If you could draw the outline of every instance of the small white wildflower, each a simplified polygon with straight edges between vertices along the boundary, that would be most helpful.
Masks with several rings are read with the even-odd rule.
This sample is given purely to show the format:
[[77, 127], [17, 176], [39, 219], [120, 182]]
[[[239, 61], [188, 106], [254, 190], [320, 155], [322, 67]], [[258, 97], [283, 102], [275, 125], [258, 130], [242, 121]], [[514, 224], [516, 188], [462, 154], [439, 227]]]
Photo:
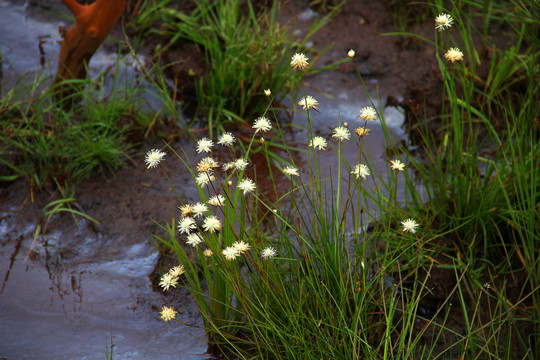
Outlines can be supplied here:
[[292, 166], [288, 166], [283, 169], [283, 173], [290, 176], [299, 176], [299, 172], [297, 168]]
[[313, 149], [318, 148], [318, 150], [325, 150], [326, 146], [327, 146], [327, 142], [323, 137], [317, 136], [315, 137], [313, 137], [309, 144], [309, 146], [315, 148]]
[[171, 276], [171, 274], [167, 273], [161, 277], [161, 280], [159, 284], [164, 290], [164, 291], [168, 290], [171, 286], [175, 288], [178, 283], [178, 277]]
[[180, 233], [190, 234], [192, 230], [196, 228], [196, 223], [193, 217], [184, 217], [179, 220], [178, 225], [178, 229]]
[[369, 134], [371, 130], [364, 127], [359, 127], [353, 131], [359, 136], [365, 136], [369, 135]]
[[202, 187], [209, 183], [210, 182], [215, 180], [215, 176], [209, 173], [199, 173], [195, 180], [196, 180], [197, 185], [201, 186]]
[[377, 120], [377, 115], [376, 110], [372, 107], [368, 106], [361, 108], [359, 118], [370, 121], [374, 121]]
[[185, 271], [184, 266], [180, 265], [174, 267], [169, 270], [169, 274], [173, 277], [177, 277], [176, 278], [182, 275]]
[[451, 27], [453, 22], [453, 18], [448, 14], [443, 13], [438, 15], [435, 19], [436, 26], [435, 26], [438, 31], [442, 31], [446, 29]]
[[204, 137], [197, 142], [197, 146], [196, 151], [199, 153], [203, 152], [207, 152], [207, 153], [211, 151], [211, 149], [214, 145], [213, 141], [205, 137]]
[[208, 208], [206, 204], [199, 202], [198, 202], [194, 205], [193, 206], [193, 213], [194, 213], [193, 217], [202, 216], [203, 214], [204, 213], [208, 211]]
[[347, 54], [349, 58], [354, 58], [355, 54], [355, 51], [352, 49], [350, 49]]
[[250, 164], [243, 158], [239, 158], [234, 161], [233, 166], [237, 171], [242, 171]]
[[233, 133], [228, 132], [221, 134], [221, 135], [218, 139], [218, 144], [225, 146], [231, 146], [235, 141], [236, 140], [234, 135], [232, 134]]
[[221, 224], [220, 220], [215, 216], [213, 215], [209, 215], [211, 216], [206, 217], [204, 221], [202, 226], [204, 230], [208, 232], [213, 233], [220, 230], [222, 225]]
[[214, 254], [212, 250], [208, 248], [203, 251], [203, 255], [206, 257], [210, 257]]
[[256, 186], [252, 179], [247, 178], [243, 178], [237, 185], [238, 189], [242, 190], [244, 195], [245, 195], [252, 192], [256, 189]]
[[267, 97], [271, 96], [271, 91], [270, 89], [266, 89], [265, 91], [264, 89], [264, 92]]
[[233, 169], [234, 167], [234, 161], [229, 162], [225, 163], [224, 163], [222, 167], [223, 171], [227, 171]]
[[261, 252], [261, 257], [266, 260], [276, 256], [277, 255], [277, 251], [272, 247], [265, 247]]
[[185, 204], [183, 205], [178, 207], [178, 208], [181, 212], [181, 216], [182, 218], [190, 215], [193, 213], [193, 205], [191, 204]]
[[355, 175], [357, 180], [360, 177], [365, 180], [368, 175], [369, 177], [370, 173], [369, 168], [364, 164], [356, 164], [354, 168], [351, 172], [351, 174]]
[[198, 163], [197, 167], [197, 171], [201, 173], [211, 172], [215, 168], [219, 167], [218, 163], [211, 157], [205, 157]]
[[308, 62], [309, 59], [302, 53], [297, 53], [292, 56], [290, 63], [290, 66], [294, 68], [295, 69], [303, 71], [304, 70], [308, 67], [309, 63]]
[[458, 48], [450, 48], [444, 55], [445, 58], [453, 63], [457, 61], [463, 61], [463, 52]]
[[307, 108], [311, 108], [317, 111], [318, 111], [317, 106], [319, 104], [317, 100], [311, 96], [307, 96], [307, 97], [304, 98], [304, 96], [298, 103], [298, 105], [302, 106], [305, 111]]
[[223, 195], [219, 194], [212, 197], [208, 200], [208, 204], [212, 205], [213, 206], [223, 206], [225, 202], [225, 198]]
[[165, 322], [167, 322], [175, 319], [177, 312], [178, 311], [175, 311], [173, 307], [162, 306], [162, 310], [160, 313], [161, 316], [159, 317]]
[[201, 243], [203, 241], [202, 237], [198, 234], [196, 233], [192, 233], [187, 236], [186, 243], [191, 246], [194, 247]]
[[415, 220], [409, 218], [401, 222], [403, 229], [402, 231], [405, 232], [410, 231], [408, 232], [415, 233], [416, 231], [416, 227], [420, 226], [419, 225]]
[[242, 254], [247, 251], [251, 248], [249, 244], [243, 241], [236, 241], [231, 245], [241, 254]]
[[232, 246], [228, 247], [226, 247], [222, 252], [226, 259], [227, 260], [232, 261], [230, 260], [235, 260], [240, 254], [238, 250]]
[[256, 133], [260, 131], [262, 132], [266, 132], [270, 130], [271, 130], [272, 127], [270, 121], [265, 117], [258, 117], [254, 122], [253, 126], [252, 126]]
[[332, 136], [340, 141], [346, 140], [350, 140], [350, 131], [346, 128], [341, 126], [334, 128], [334, 132]]
[[404, 171], [405, 165], [406, 164], [402, 163], [399, 159], [395, 160], [390, 160], [391, 165], [391, 169], [393, 170]]
[[153, 149], [149, 151], [148, 151], [146, 155], [145, 160], [148, 169], [155, 167], [160, 163], [165, 155], [165, 152], [163, 152], [157, 149]]

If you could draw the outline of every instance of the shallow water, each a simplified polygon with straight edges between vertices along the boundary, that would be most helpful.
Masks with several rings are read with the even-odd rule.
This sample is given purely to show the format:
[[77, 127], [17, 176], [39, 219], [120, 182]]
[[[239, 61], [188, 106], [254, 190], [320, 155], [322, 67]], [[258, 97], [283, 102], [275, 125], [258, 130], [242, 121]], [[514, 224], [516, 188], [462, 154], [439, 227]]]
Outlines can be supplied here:
[[[121, 203], [140, 211], [120, 219], [102, 220], [104, 228], [94, 226], [87, 221], [81, 221], [77, 230], [69, 216], [54, 216], [49, 225], [47, 235], [34, 241], [34, 232], [40, 218], [38, 211], [27, 213], [20, 188], [0, 187], [0, 358], [15, 359], [104, 359], [106, 346], [110, 345], [112, 333], [116, 359], [205, 359], [206, 344], [195, 337], [205, 338], [203, 330], [159, 321], [159, 311], [165, 302], [161, 294], [153, 292], [148, 276], [156, 265], [158, 254], [151, 242], [152, 224], [145, 225], [146, 233], [131, 235], [112, 230], [117, 226], [122, 229], [138, 228], [139, 224], [158, 217], [155, 212], [161, 209], [166, 220], [174, 214], [157, 206], [151, 208], [144, 204], [149, 201], [140, 189], [142, 181], [130, 185], [128, 193], [117, 196], [139, 196], [138, 200]], [[49, 78], [54, 75], [59, 48], [57, 31], [60, 20], [52, 15], [34, 14], [30, 16], [21, 1], [0, 1], [0, 46], [3, 56], [3, 84], [4, 94], [20, 79], [31, 84], [37, 70]], [[314, 134], [329, 137], [339, 120], [349, 122], [351, 130], [360, 125], [357, 119], [359, 108], [370, 105], [362, 86], [343, 86], [339, 76], [324, 73], [309, 79], [307, 93], [319, 99], [319, 113], [311, 112]], [[385, 178], [386, 167], [384, 137], [380, 123], [367, 124], [372, 131], [365, 144], [373, 157], [374, 163]], [[96, 74], [116, 62], [116, 55], [100, 49], [90, 62], [90, 74]], [[386, 108], [385, 112], [387, 124], [397, 140], [404, 137], [401, 127], [403, 116], [393, 108]], [[101, 200], [115, 202], [107, 198], [114, 190], [114, 183], [111, 192], [104, 196], [102, 186], [90, 187], [88, 199], [82, 202], [89, 209], [97, 208]], [[186, 300], [178, 316], [180, 320], [195, 325], [202, 325], [194, 303]], [[187, 198], [197, 198], [195, 187], [185, 187], [188, 180], [177, 168], [175, 182]], [[174, 199], [165, 183], [160, 183], [150, 192], [160, 201], [171, 203]], [[344, 158], [351, 164], [356, 162], [357, 148], [352, 142], [344, 142]], [[336, 174], [336, 155], [329, 151], [323, 153], [322, 162]], [[292, 145], [306, 146], [306, 132], [294, 132]], [[300, 108], [293, 121], [296, 125], [305, 126], [305, 113]], [[376, 88], [376, 80], [367, 83], [371, 90]], [[40, 39], [45, 40], [42, 53], [38, 47]], [[316, 91], [320, 89], [334, 97], [329, 98]], [[126, 66], [126, 74], [132, 76], [133, 68]]]

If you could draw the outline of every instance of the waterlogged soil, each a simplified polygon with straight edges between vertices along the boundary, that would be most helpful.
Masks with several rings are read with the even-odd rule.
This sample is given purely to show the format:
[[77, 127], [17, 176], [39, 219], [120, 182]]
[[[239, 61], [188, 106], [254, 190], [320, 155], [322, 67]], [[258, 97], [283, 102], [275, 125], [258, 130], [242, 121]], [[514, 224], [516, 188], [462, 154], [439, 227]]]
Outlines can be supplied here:
[[[178, 202], [170, 185], [159, 170], [146, 170], [143, 158], [148, 149], [164, 146], [156, 131], [139, 146], [126, 167], [105, 177], [97, 175], [76, 185], [74, 208], [95, 219], [98, 223], [77, 217], [77, 222], [66, 212], [47, 218], [42, 209], [60, 196], [52, 185], [37, 193], [21, 180], [0, 185], [0, 359], [104, 359], [106, 346], [114, 343], [114, 359], [198, 359], [207, 358], [201, 319], [193, 302], [184, 290], [176, 290], [167, 295], [153, 289], [161, 271], [176, 263], [174, 257], [156, 245], [151, 235], [157, 232], [157, 224], [176, 218]], [[355, 61], [372, 96], [385, 107], [386, 119], [397, 142], [406, 140], [401, 105], [408, 108], [410, 98], [430, 111], [437, 108], [439, 82], [433, 48], [413, 38], [380, 36], [395, 29], [388, 2], [349, 0], [339, 13], [313, 37], [309, 45], [318, 50], [334, 45], [316, 61], [317, 66], [324, 66], [343, 59], [349, 49], [356, 49]], [[0, 42], [3, 57], [2, 70], [4, 86], [11, 86], [25, 74], [30, 77], [39, 67], [48, 66], [53, 75], [59, 49], [56, 25], [66, 22], [50, 13], [61, 9], [55, 2], [39, 1], [24, 2], [0, 0], [1, 25]], [[306, 78], [307, 92], [320, 100], [319, 113], [312, 113], [315, 133], [328, 137], [340, 118], [356, 128], [359, 108], [370, 104], [353, 66], [349, 64]], [[310, 8], [307, 0], [283, 1], [284, 21], [300, 38], [321, 9]], [[197, 201], [196, 187], [188, 172], [168, 154], [164, 166], [183, 201]], [[383, 174], [386, 168], [383, 156], [388, 153], [380, 125], [370, 125], [372, 132], [366, 139], [368, 148]], [[163, 305], [173, 306], [179, 311], [178, 320], [196, 327], [159, 321], [159, 312]], [[174, 149], [185, 151], [191, 159], [196, 158], [192, 139], [180, 136], [172, 145]], [[413, 25], [411, 31], [433, 35], [433, 20]], [[305, 134], [299, 130], [291, 135], [292, 145], [305, 146]], [[116, 52], [109, 42], [95, 58], [106, 59]], [[356, 149], [344, 148], [349, 163], [355, 162]], [[90, 66], [91, 73], [98, 73], [111, 63], [97, 66], [94, 59]], [[203, 63], [187, 46], [183, 57]], [[335, 158], [329, 155], [322, 159], [324, 165], [335, 166]], [[301, 111], [291, 120], [298, 124], [306, 123]], [[259, 171], [259, 180], [265, 182], [264, 172]]]

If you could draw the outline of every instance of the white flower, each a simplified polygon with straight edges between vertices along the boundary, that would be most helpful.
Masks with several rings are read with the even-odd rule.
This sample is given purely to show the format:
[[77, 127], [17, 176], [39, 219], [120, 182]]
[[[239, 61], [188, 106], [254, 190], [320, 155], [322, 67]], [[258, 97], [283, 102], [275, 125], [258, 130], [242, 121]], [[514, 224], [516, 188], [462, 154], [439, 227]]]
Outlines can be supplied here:
[[207, 153], [211, 151], [211, 149], [214, 145], [213, 141], [205, 137], [204, 137], [197, 142], [197, 147], [196, 151], [199, 153], [203, 152], [207, 152]]
[[201, 243], [203, 241], [202, 237], [198, 234], [196, 233], [192, 233], [187, 236], [186, 243], [191, 246], [194, 247]]
[[149, 151], [148, 151], [146, 155], [145, 160], [148, 169], [155, 167], [160, 163], [165, 155], [165, 153], [157, 149], [153, 149]]
[[252, 126], [256, 133], [260, 131], [262, 132], [266, 132], [270, 130], [271, 130], [272, 127], [270, 121], [265, 117], [258, 117], [254, 122], [253, 126]]
[[212, 250], [208, 248], [203, 251], [203, 255], [206, 257], [210, 257], [214, 254]]
[[194, 205], [193, 206], [193, 213], [194, 213], [193, 217], [202, 216], [203, 214], [204, 213], [208, 211], [208, 208], [206, 204], [199, 202], [198, 202]]
[[182, 213], [181, 212], [181, 217], [185, 217], [191, 215], [193, 211], [193, 205], [191, 204], [185, 204], [183, 205], [178, 207], [178, 208]]
[[405, 166], [404, 162], [403, 164], [400, 160], [390, 160], [391, 165], [391, 169], [393, 170], [404, 171]]
[[195, 180], [196, 180], [197, 185], [202, 186], [200, 187], [204, 186], [210, 182], [214, 180], [215, 180], [215, 176], [209, 173], [199, 173]]
[[435, 18], [436, 28], [438, 31], [442, 31], [446, 29], [451, 27], [453, 22], [453, 18], [448, 14], [446, 14], [442, 13]]
[[283, 169], [283, 173], [290, 176], [299, 176], [299, 172], [298, 169], [292, 166], [288, 166]]
[[325, 150], [326, 146], [327, 146], [327, 142], [323, 137], [317, 136], [315, 138], [314, 136], [308, 145], [314, 148], [318, 148], [320, 150]]
[[453, 63], [457, 61], [463, 61], [463, 52], [458, 48], [450, 48], [444, 55], [445, 58]]
[[224, 163], [222, 167], [223, 171], [227, 171], [233, 168], [234, 166], [234, 161], [229, 162], [225, 163]]
[[231, 245], [240, 253], [238, 254], [242, 254], [250, 249], [250, 245], [247, 243], [243, 241], [236, 241]]
[[415, 233], [416, 231], [416, 227], [420, 226], [419, 225], [415, 220], [409, 218], [401, 222], [403, 229], [402, 231], [405, 232], [410, 231], [408, 232]]
[[304, 96], [298, 103], [298, 105], [302, 106], [305, 111], [308, 108], [312, 108], [317, 111], [318, 111], [317, 106], [319, 104], [317, 100], [311, 96], [307, 96], [307, 97], [304, 98]]
[[173, 277], [178, 277], [182, 275], [185, 271], [184, 266], [180, 265], [181, 266], [176, 266], [172, 268], [169, 270], [169, 274]]
[[261, 252], [261, 257], [266, 260], [276, 256], [277, 255], [277, 251], [272, 247], [265, 247]]
[[356, 164], [354, 168], [351, 172], [351, 174], [355, 175], [357, 180], [360, 176], [361, 177], [365, 180], [368, 175], [370, 175], [370, 172], [368, 167], [364, 164]]
[[229, 132], [225, 132], [227, 133], [223, 133], [218, 139], [218, 144], [225, 146], [231, 146], [235, 141], [236, 140], [234, 135]]
[[264, 92], [267, 97], [271, 96], [271, 91], [270, 89], [266, 89], [265, 91], [264, 89]]
[[374, 108], [369, 106], [368, 106], [361, 108], [359, 118], [370, 121], [374, 121], [377, 120], [377, 114]]
[[359, 127], [353, 131], [359, 136], [364, 136], [369, 135], [369, 134], [371, 130], [364, 127]]
[[354, 58], [355, 54], [355, 52], [352, 48], [347, 54], [349, 58]]
[[212, 197], [208, 200], [208, 204], [212, 205], [213, 206], [223, 206], [225, 202], [225, 198], [223, 195], [219, 194]]
[[196, 223], [193, 217], [184, 217], [179, 220], [178, 225], [178, 229], [180, 233], [190, 234], [192, 230], [196, 228]]
[[308, 67], [308, 58], [302, 53], [297, 53], [292, 56], [290, 63], [290, 66], [294, 68], [295, 69], [302, 70], [302, 71]]
[[237, 188], [243, 191], [244, 196], [245, 195], [249, 192], [249, 193], [253, 192], [256, 188], [256, 186], [254, 182], [250, 179], [248, 178], [244, 178], [237, 184]]
[[211, 157], [205, 157], [198, 163], [197, 167], [197, 171], [201, 173], [211, 172], [215, 168], [219, 167], [218, 163]]
[[234, 161], [232, 166], [238, 171], [242, 171], [250, 164], [243, 158], [239, 158]]
[[170, 274], [171, 273], [165, 273], [161, 278], [161, 280], [159, 284], [165, 291], [169, 289], [171, 286], [175, 288], [178, 282], [178, 277], [175, 277]]
[[230, 247], [226, 247], [222, 252], [226, 259], [230, 261], [236, 259], [240, 254], [238, 250], [235, 247], [231, 246]]
[[160, 318], [165, 322], [175, 319], [177, 313], [174, 309], [173, 307], [162, 306], [162, 310], [160, 313]]
[[348, 140], [350, 139], [350, 132], [347, 128], [340, 126], [341, 127], [336, 127], [332, 136], [333, 137], [339, 140], [339, 141]]
[[211, 216], [206, 217], [204, 221], [202, 226], [205, 231], [212, 233], [221, 229], [221, 223], [219, 219], [215, 216], [213, 215], [209, 215]]

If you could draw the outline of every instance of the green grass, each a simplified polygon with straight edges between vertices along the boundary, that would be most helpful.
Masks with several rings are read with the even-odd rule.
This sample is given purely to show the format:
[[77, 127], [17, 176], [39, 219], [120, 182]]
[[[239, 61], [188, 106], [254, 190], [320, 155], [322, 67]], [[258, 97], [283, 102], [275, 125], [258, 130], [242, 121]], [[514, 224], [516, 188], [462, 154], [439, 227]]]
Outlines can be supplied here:
[[[449, 10], [436, 3], [433, 14], [448, 13], [455, 19], [452, 27], [435, 34], [436, 55], [444, 90], [438, 132], [429, 131], [418, 113], [422, 152], [413, 153], [407, 148], [398, 149], [407, 165], [403, 173], [392, 169], [382, 178], [362, 140], [350, 132], [358, 147], [356, 164], [349, 164], [342, 155], [342, 143], [327, 134], [329, 145], [326, 151], [335, 151], [337, 175], [320, 165], [319, 151], [312, 148], [289, 149], [273, 111], [259, 113], [272, 119], [273, 130], [262, 137], [254, 131], [248, 143], [239, 145], [224, 162], [240, 157], [250, 161], [256, 152], [264, 154], [267, 170], [251, 165], [245, 170], [223, 172], [221, 167], [211, 172], [215, 179], [199, 188], [199, 202], [207, 204], [210, 197], [220, 193], [226, 199], [222, 207], [210, 206], [192, 220], [201, 241], [192, 247], [183, 244], [186, 236], [176, 231], [176, 218], [161, 227], [162, 232], [154, 237], [175, 252], [185, 271], [181, 280], [201, 309], [211, 352], [230, 358], [255, 359], [435, 359], [458, 358], [485, 359], [538, 359], [537, 345], [540, 341], [539, 307], [540, 269], [540, 183], [538, 113], [538, 29], [538, 4], [511, 0], [503, 5], [471, 1], [453, 3]], [[474, 44], [493, 47], [487, 35], [491, 24], [503, 20], [515, 31], [505, 35], [511, 45], [495, 50], [492, 58], [485, 58]], [[244, 193], [238, 185], [245, 177], [255, 179], [263, 171], [271, 180], [271, 190]], [[301, 177], [287, 177], [280, 170], [301, 161], [308, 164]], [[168, 147], [196, 177], [197, 161]], [[450, 62], [443, 56], [450, 47], [458, 47], [464, 54], [462, 61]], [[220, 220], [221, 230], [212, 234], [202, 226], [213, 215]], [[371, 173], [365, 181], [351, 173], [357, 164], [365, 164]], [[223, 254], [243, 240], [251, 246], [228, 259]], [[406, 232], [400, 222], [410, 218], [419, 224], [417, 232]], [[282, 161], [268, 151], [270, 141], [283, 149]], [[384, 121], [384, 112], [380, 108], [377, 113], [389, 144], [392, 140]], [[262, 255], [269, 245], [277, 250], [277, 256], [266, 260]], [[405, 188], [406, 203], [397, 203], [397, 187]], [[309, 112], [306, 144], [312, 139]], [[418, 182], [424, 186], [427, 199], [418, 191]], [[181, 194], [176, 192], [180, 205], [186, 206]], [[488, 71], [484, 77], [478, 70], [487, 65]], [[202, 253], [209, 248], [214, 255], [207, 257]], [[477, 29], [474, 19], [481, 19]]]
[[[40, 92], [47, 83], [47, 78], [37, 76], [33, 84], [28, 86], [18, 85], [5, 94], [1, 99], [0, 128], [0, 162], [11, 170], [1, 178], [5, 181], [12, 181], [18, 178], [24, 178], [33, 188], [40, 189], [56, 180], [63, 184], [79, 182], [98, 172], [105, 176], [115, 169], [124, 166], [133, 152], [135, 143], [131, 136], [142, 139], [142, 135], [151, 121], [138, 105], [136, 92], [128, 84], [124, 87], [119, 86], [116, 80], [110, 93], [104, 93], [104, 76], [93, 80], [83, 80], [71, 81], [80, 90], [72, 95], [81, 102], [67, 110], [61, 103], [53, 99], [54, 91], [50, 89]], [[103, 90], [96, 93], [95, 88]]]
[[245, 2], [245, 8], [241, 7], [240, 0], [211, 1], [207, 0], [190, 2], [193, 8], [190, 12], [183, 12], [170, 0], [146, 2], [137, 19], [136, 25], [139, 30], [152, 34], [166, 43], [165, 48], [173, 48], [182, 40], [198, 45], [204, 55], [205, 73], [201, 78], [194, 77], [192, 81], [198, 81], [196, 88], [197, 106], [200, 114], [206, 118], [211, 132], [215, 125], [220, 131], [231, 124], [250, 121], [252, 117], [264, 111], [268, 104], [263, 90], [270, 89], [277, 102], [281, 101], [287, 93], [299, 85], [299, 76], [291, 71], [289, 65], [290, 53], [298, 48], [302, 48], [308, 40], [328, 19], [339, 7], [321, 19], [317, 19], [303, 39], [296, 43], [287, 30], [287, 26], [278, 23], [279, 1], [272, 1], [268, 9], [264, 7], [257, 12], [250, 1]]

